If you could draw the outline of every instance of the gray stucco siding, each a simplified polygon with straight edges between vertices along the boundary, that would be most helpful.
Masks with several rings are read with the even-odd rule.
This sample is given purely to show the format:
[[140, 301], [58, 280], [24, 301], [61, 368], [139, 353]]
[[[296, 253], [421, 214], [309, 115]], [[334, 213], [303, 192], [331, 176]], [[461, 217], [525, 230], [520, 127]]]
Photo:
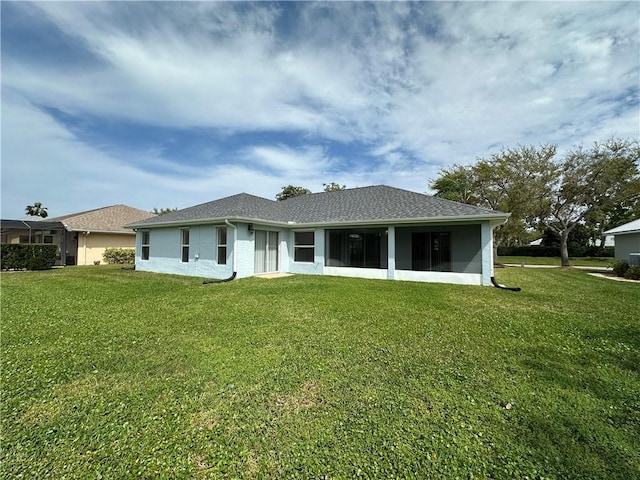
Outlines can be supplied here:
[[181, 228], [155, 228], [149, 230], [150, 251], [148, 260], [142, 260], [140, 256], [141, 250], [141, 232], [137, 233], [136, 260], [136, 270], [149, 271], [182, 275], [199, 276], [210, 278], [225, 278], [231, 275], [232, 271], [231, 258], [233, 246], [231, 235], [227, 248], [227, 265], [217, 265], [217, 225], [212, 225], [189, 226], [189, 262], [181, 262]]
[[314, 258], [313, 262], [295, 262], [295, 230], [282, 235], [288, 239], [284, 247], [287, 257], [286, 269], [283, 262], [282, 271], [297, 274], [312, 274], [319, 275], [323, 274], [324, 264], [324, 229], [319, 228], [315, 229], [305, 229], [305, 231], [314, 231]]
[[615, 234], [614, 254], [616, 260], [629, 262], [629, 254], [634, 253], [640, 253], [640, 233], [631, 233], [627, 234]]
[[412, 270], [411, 245], [411, 237], [413, 232], [450, 232], [451, 264], [452, 272], [461, 273], [482, 273], [481, 232], [481, 227], [478, 223], [470, 225], [440, 225], [409, 227], [396, 227], [395, 269], [400, 270]]

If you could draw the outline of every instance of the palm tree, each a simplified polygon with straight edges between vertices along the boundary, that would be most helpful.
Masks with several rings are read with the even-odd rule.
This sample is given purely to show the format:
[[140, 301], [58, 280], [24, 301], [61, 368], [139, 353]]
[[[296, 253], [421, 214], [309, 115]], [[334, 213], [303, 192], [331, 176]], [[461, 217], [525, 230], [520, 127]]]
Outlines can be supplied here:
[[26, 213], [30, 216], [38, 216], [42, 218], [46, 218], [48, 215], [47, 208], [42, 206], [41, 202], [35, 202], [34, 205], [28, 205], [26, 208]]

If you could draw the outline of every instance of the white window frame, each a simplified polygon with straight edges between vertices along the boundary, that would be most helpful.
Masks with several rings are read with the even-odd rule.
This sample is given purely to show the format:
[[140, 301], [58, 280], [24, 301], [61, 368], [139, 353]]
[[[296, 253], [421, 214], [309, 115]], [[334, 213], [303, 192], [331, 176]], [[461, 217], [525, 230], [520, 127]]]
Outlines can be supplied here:
[[[315, 259], [315, 232], [312, 230], [301, 230], [299, 231], [294, 231], [294, 252], [293, 259], [295, 263], [314, 263]], [[297, 244], [297, 234], [301, 234], [303, 233], [310, 233], [312, 237], [312, 244]], [[312, 259], [308, 261], [306, 260], [296, 260], [298, 250], [312, 250]]]
[[[150, 231], [146, 230], [147, 231], [141, 231], [141, 260], [149, 260], [150, 256]], [[145, 244], [145, 236], [147, 241]], [[145, 256], [145, 252], [146, 250], [146, 254]]]
[[[180, 228], [180, 236], [181, 248], [180, 252], [181, 256], [181, 263], [189, 263], [189, 244], [190, 240], [189, 235], [189, 228]], [[187, 242], [185, 244], [185, 233]], [[186, 253], [186, 261], [185, 258], [185, 251]]]
[[[221, 226], [216, 228], [217, 236], [217, 255], [216, 260], [218, 265], [227, 265], [227, 257], [228, 235], [228, 231], [227, 227]], [[222, 232], [224, 232], [224, 242], [221, 241]], [[219, 261], [223, 258], [223, 262]]]

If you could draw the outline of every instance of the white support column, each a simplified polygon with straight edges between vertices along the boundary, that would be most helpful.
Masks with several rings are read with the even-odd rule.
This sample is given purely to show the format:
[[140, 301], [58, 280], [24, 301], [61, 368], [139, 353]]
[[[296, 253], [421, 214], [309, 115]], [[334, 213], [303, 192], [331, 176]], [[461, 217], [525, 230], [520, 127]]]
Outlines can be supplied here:
[[482, 285], [488, 286], [492, 285], [491, 278], [493, 275], [494, 262], [493, 257], [493, 234], [492, 236], [493, 229], [489, 222], [484, 222], [481, 226], [481, 239], [482, 261]]
[[389, 226], [387, 230], [388, 259], [387, 274], [387, 278], [392, 280], [395, 279], [395, 226]]

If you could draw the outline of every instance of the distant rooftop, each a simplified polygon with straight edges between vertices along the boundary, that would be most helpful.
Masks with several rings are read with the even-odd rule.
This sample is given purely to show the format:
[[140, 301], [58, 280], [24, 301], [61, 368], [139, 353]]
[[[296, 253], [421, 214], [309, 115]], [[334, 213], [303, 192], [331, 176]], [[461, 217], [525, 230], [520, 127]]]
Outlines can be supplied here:
[[152, 213], [124, 205], [120, 204], [61, 216], [53, 218], [47, 218], [47, 222], [62, 222], [69, 231], [86, 231], [130, 234], [131, 230], [124, 228], [124, 225], [146, 219], [155, 217], [156, 215]]

